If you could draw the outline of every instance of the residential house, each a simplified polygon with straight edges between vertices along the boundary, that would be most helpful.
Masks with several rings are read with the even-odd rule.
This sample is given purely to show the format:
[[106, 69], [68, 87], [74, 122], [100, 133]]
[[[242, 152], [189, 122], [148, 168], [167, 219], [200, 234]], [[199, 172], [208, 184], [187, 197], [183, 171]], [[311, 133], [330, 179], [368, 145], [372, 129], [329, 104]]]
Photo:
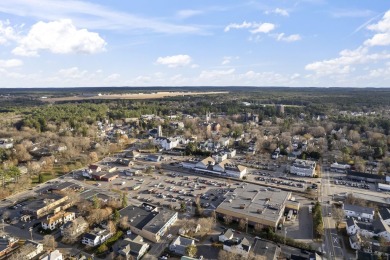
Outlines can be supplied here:
[[[23, 254], [24, 259], [32, 259], [43, 252], [43, 244], [35, 241], [30, 240], [26, 240], [25, 243], [14, 253], [17, 255]], [[13, 259], [13, 255], [11, 255], [11, 259]]]
[[222, 151], [218, 152], [212, 155], [212, 158], [218, 163], [219, 163], [227, 159], [228, 158], [228, 154]]
[[87, 230], [88, 226], [88, 224], [83, 217], [82, 218], [81, 216], [77, 218], [64, 224], [61, 228], [61, 235], [64, 236], [73, 237], [77, 237], [79, 236]]
[[147, 161], [156, 162], [160, 162], [162, 159], [163, 158], [159, 155], [149, 155], [144, 159]]
[[359, 234], [356, 234], [349, 237], [349, 239], [350, 245], [352, 249], [356, 250], [360, 250], [361, 246], [361, 239]]
[[41, 223], [43, 229], [46, 230], [53, 230], [55, 229], [60, 225], [69, 221], [71, 221], [75, 219], [75, 213], [73, 212], [59, 212], [52, 216], [48, 215], [46, 219], [44, 219]]
[[225, 242], [227, 240], [232, 240], [234, 235], [233, 231], [231, 230], [233, 229], [228, 229], [224, 231], [224, 233], [223, 231], [221, 235], [219, 235], [218, 240], [219, 238], [219, 242]]
[[255, 239], [255, 243], [252, 250], [254, 255], [257, 256], [261, 256], [268, 260], [275, 260], [279, 259], [279, 256], [281, 252], [281, 248], [275, 243], [261, 239]]
[[125, 156], [126, 158], [135, 159], [139, 157], [140, 155], [141, 154], [137, 151], [133, 150], [131, 151], [126, 153]]
[[367, 220], [372, 221], [374, 218], [375, 210], [372, 208], [349, 204], [343, 204], [343, 209], [346, 216], [350, 217], [354, 217], [358, 219], [358, 220], [362, 220], [367, 219]]
[[39, 259], [41, 260], [62, 260], [64, 259], [62, 254], [59, 250], [55, 250], [54, 251], [47, 253], [48, 254]]
[[134, 165], [134, 164], [131, 160], [127, 159], [118, 158], [115, 162], [120, 165], [129, 167], [130, 166]]
[[239, 254], [243, 256], [243, 257], [247, 257], [251, 248], [251, 245], [249, 241], [245, 238], [235, 238], [232, 240], [228, 240], [224, 241], [223, 246], [223, 250], [237, 254]]
[[346, 223], [347, 223], [346, 226], [347, 234], [350, 236], [357, 234], [357, 233], [359, 229], [358, 225], [357, 224], [357, 223], [354, 218], [348, 217]]
[[111, 237], [113, 234], [109, 232], [109, 231], [105, 229], [95, 228], [95, 229], [89, 232], [84, 234], [82, 240], [82, 244], [84, 244], [93, 247], [101, 244]]
[[13, 140], [11, 139], [0, 139], [0, 148], [5, 149], [9, 149], [13, 148]]
[[221, 137], [218, 141], [221, 145], [222, 146], [226, 147], [229, 146], [230, 142], [230, 138], [228, 137]]
[[185, 255], [186, 253], [186, 248], [191, 245], [195, 245], [195, 241], [192, 239], [180, 236], [179, 236], [174, 240], [173, 240], [171, 244], [169, 246], [169, 250], [179, 255]]
[[133, 259], [137, 260], [142, 258], [143, 256], [147, 251], [150, 245], [144, 242], [142, 237], [137, 235], [134, 239], [126, 238], [122, 241], [120, 243], [118, 253], [127, 259]]
[[198, 225], [195, 225], [186, 229], [187, 228], [180, 228], [178, 232], [180, 235], [184, 235], [190, 232], [196, 233], [200, 231], [201, 227], [200, 224], [196, 224]]
[[96, 165], [89, 165], [89, 169], [93, 171], [94, 172], [100, 172], [102, 170], [100, 166]]

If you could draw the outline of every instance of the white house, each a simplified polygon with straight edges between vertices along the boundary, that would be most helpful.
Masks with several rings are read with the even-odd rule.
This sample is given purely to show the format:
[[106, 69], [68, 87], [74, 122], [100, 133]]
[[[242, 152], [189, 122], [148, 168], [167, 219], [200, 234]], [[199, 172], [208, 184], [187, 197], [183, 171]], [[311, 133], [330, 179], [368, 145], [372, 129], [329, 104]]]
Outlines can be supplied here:
[[218, 161], [218, 163], [223, 161], [227, 159], [228, 158], [228, 154], [222, 151], [219, 152], [214, 154], [213, 153], [212, 157], [217, 163]]
[[351, 236], [357, 234], [357, 233], [359, 230], [359, 228], [355, 220], [353, 219], [355, 218], [348, 218], [346, 223], [348, 224], [346, 226], [347, 234]]
[[228, 240], [232, 240], [234, 235], [232, 229], [228, 229], [220, 235], [219, 235], [218, 239], [219, 237], [219, 242], [224, 242]]
[[154, 143], [161, 146], [164, 150], [170, 150], [178, 146], [179, 142], [179, 139], [175, 138], [158, 137], [154, 139]]
[[142, 240], [144, 239], [140, 236], [136, 236], [132, 241], [130, 238], [126, 238], [120, 243], [118, 253], [123, 256], [127, 259], [135, 259], [137, 260], [141, 258], [147, 251], [150, 245]]
[[73, 212], [59, 212], [52, 216], [48, 215], [46, 219], [41, 222], [42, 228], [46, 230], [48, 229], [53, 230], [55, 229], [60, 225], [69, 221], [71, 221], [75, 219], [75, 213]]
[[6, 149], [10, 149], [13, 148], [13, 140], [11, 139], [0, 139], [0, 148]]
[[293, 174], [300, 176], [312, 177], [315, 175], [315, 171], [316, 163], [312, 161], [306, 160], [296, 159], [290, 168], [290, 173]]
[[186, 253], [186, 248], [191, 245], [195, 245], [195, 241], [193, 239], [182, 237], [183, 236], [178, 236], [169, 246], [169, 250], [179, 255], [185, 255]]
[[85, 234], [84, 235], [82, 239], [82, 244], [84, 244], [93, 247], [101, 244], [111, 237], [113, 234], [108, 231], [109, 230], [103, 229], [96, 229], [92, 231]]
[[360, 235], [358, 234], [352, 236], [351, 237], [350, 235], [349, 240], [351, 248], [356, 250], [360, 250], [361, 246], [360, 244], [361, 242]]
[[59, 252], [59, 250], [55, 250], [49, 253], [45, 256], [42, 258], [40, 259], [43, 260], [63, 260], [63, 256], [62, 253]]
[[374, 218], [374, 214], [375, 212], [373, 208], [363, 207], [355, 205], [348, 204], [344, 204], [343, 209], [346, 216], [353, 217], [357, 218], [359, 220], [368, 219], [366, 220], [372, 221]]
[[240, 238], [236, 238], [232, 240], [228, 240], [224, 241], [223, 250], [237, 254], [239, 254], [243, 256], [243, 257], [247, 257], [251, 248], [251, 245], [249, 241], [245, 238], [239, 239]]

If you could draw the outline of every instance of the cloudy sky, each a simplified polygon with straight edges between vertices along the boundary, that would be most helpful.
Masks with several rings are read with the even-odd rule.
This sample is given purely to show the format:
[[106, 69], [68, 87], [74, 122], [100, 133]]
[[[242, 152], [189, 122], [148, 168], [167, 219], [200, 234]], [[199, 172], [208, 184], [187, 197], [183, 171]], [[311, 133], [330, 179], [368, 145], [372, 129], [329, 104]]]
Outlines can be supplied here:
[[361, 0], [357, 1], [321, 0], [264, 0], [260, 1], [240, 0], [200, 0], [194, 1], [172, 0], [109, 0], [0, 0], [0, 87], [67, 87], [90, 86], [280, 86], [349, 87], [390, 87], [390, 4], [388, 0]]

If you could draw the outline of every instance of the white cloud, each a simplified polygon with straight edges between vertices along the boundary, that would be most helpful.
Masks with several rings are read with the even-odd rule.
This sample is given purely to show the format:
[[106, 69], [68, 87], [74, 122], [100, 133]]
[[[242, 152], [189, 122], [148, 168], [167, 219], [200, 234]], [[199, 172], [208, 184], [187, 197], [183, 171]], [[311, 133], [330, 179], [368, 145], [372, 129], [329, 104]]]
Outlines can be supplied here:
[[203, 11], [199, 10], [185, 9], [187, 10], [181, 10], [177, 12], [177, 17], [181, 19], [185, 19], [195, 16], [203, 14]]
[[360, 47], [354, 50], [344, 50], [339, 53], [339, 57], [337, 58], [327, 60], [319, 61], [306, 65], [305, 69], [307, 70], [317, 72], [315, 73], [324, 75], [337, 74], [345, 74], [350, 72], [354, 70], [351, 66], [355, 65], [364, 64], [372, 62], [376, 62], [382, 60], [390, 59], [390, 54], [385, 52], [381, 53], [374, 53], [370, 54], [368, 47]]
[[0, 60], [0, 67], [3, 68], [9, 68], [18, 67], [23, 65], [23, 61], [22, 61], [18, 59], [10, 59], [6, 60]]
[[228, 32], [232, 29], [252, 29], [249, 31], [253, 34], [262, 33], [268, 33], [276, 28], [276, 27], [274, 24], [270, 23], [262, 23], [248, 22], [244, 21], [242, 24], [232, 23], [225, 27], [224, 32]]
[[44, 50], [59, 54], [76, 53], [80, 53], [91, 54], [103, 51], [105, 50], [106, 42], [97, 33], [91, 32], [85, 29], [77, 29], [73, 24], [71, 20], [65, 19], [63, 20], [55, 21], [46, 23], [41, 21], [33, 25], [27, 35], [19, 40], [19, 45], [12, 51], [15, 55], [26, 56], [38, 56], [39, 51]]
[[376, 33], [372, 38], [365, 41], [364, 44], [367, 46], [385, 46], [390, 45], [390, 11], [387, 11], [384, 15], [383, 17], [378, 23], [367, 26], [367, 29], [376, 32]]
[[45, 21], [56, 20], [60, 18], [65, 18], [72, 19], [76, 25], [93, 30], [115, 30], [124, 31], [135, 30], [145, 32], [154, 32], [175, 34], [182, 33], [201, 33], [202, 31], [199, 27], [193, 26], [181, 25], [165, 22], [149, 17], [143, 17], [112, 9], [111, 7], [93, 3], [90, 1], [71, 0], [67, 1], [43, 0], [0, 0], [0, 12], [17, 16], [26, 17], [32, 17], [36, 19]]
[[73, 67], [66, 69], [62, 69], [58, 71], [58, 75], [66, 79], [80, 79], [85, 77], [88, 72], [85, 70], [81, 70], [77, 67]]
[[263, 33], [268, 33], [274, 30], [277, 27], [274, 24], [270, 23], [264, 23], [256, 25], [256, 28], [250, 31], [252, 34]]
[[223, 59], [221, 63], [221, 65], [226, 65], [230, 64], [232, 60], [238, 60], [239, 58], [239, 56], [231, 57], [233, 56], [226, 56], [224, 57], [223, 58]]
[[370, 16], [374, 14], [374, 12], [370, 10], [355, 10], [348, 9], [344, 10], [339, 10], [331, 12], [331, 15], [336, 18], [359, 18], [366, 17]]
[[238, 29], [251, 28], [253, 27], [253, 23], [244, 21], [244, 22], [240, 24], [234, 23], [232, 23], [225, 27], [224, 31], [227, 32], [228, 32], [232, 29]]
[[114, 81], [119, 79], [120, 78], [120, 74], [116, 73], [114, 73], [110, 75], [105, 78], [105, 81]]
[[282, 33], [278, 34], [276, 38], [278, 42], [279, 41], [292, 42], [301, 40], [301, 36], [298, 34], [294, 34], [286, 36], [285, 33]]
[[271, 13], [283, 16], [287, 16], [285, 17], [289, 16], [289, 12], [287, 10], [279, 8], [277, 8], [275, 9], [270, 11], [266, 11], [265, 14], [273, 14]]
[[390, 55], [387, 51], [377, 52], [372, 52], [372, 46], [386, 46], [390, 45], [390, 11], [387, 11], [381, 20], [374, 24], [367, 26], [367, 29], [377, 33], [369, 39], [368, 39], [359, 47], [354, 50], [344, 50], [339, 53], [339, 57], [335, 58], [311, 63], [306, 65], [305, 69], [314, 72], [318, 75], [348, 74], [356, 70], [356, 66], [363, 64], [377, 63], [380, 61], [384, 61], [390, 59]]
[[235, 71], [235, 69], [230, 69], [228, 70], [218, 70], [204, 71], [203, 70], [199, 76], [200, 79], [219, 79], [222, 77], [233, 74]]
[[164, 65], [168, 65], [167, 66], [172, 68], [182, 66], [186, 66], [190, 64], [192, 60], [190, 56], [188, 55], [184, 55], [180, 54], [180, 55], [169, 56], [163, 57], [159, 57], [156, 61], [156, 63]]
[[5, 21], [0, 21], [0, 45], [8, 43], [10, 41], [15, 41], [18, 39], [18, 35], [17, 32], [14, 27], [10, 26], [10, 22], [7, 20]]

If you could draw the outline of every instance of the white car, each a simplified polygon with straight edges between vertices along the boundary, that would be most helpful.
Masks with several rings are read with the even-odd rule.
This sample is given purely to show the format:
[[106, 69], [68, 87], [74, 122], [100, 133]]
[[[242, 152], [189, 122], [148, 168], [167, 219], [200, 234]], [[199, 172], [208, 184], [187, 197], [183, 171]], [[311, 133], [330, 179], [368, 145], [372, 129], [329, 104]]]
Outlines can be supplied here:
[[122, 182], [121, 185], [125, 185], [126, 183], [127, 182]]

